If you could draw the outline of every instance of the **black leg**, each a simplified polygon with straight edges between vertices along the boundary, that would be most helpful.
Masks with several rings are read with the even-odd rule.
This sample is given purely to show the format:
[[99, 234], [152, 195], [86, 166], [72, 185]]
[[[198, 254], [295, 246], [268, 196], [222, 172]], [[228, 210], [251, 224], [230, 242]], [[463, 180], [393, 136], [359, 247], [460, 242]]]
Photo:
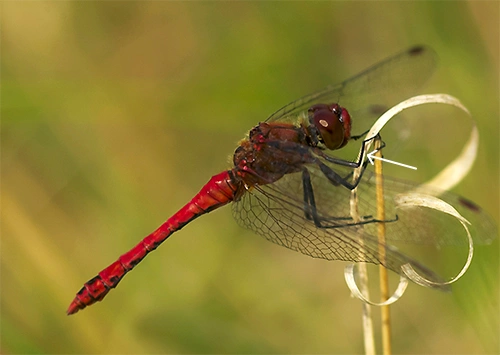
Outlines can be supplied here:
[[350, 139], [357, 140], [366, 135], [369, 131], [370, 130], [366, 130], [366, 131], [360, 134], [355, 136], [351, 136]]
[[352, 183], [347, 180], [353, 175], [350, 173], [344, 178], [342, 177], [332, 169], [328, 166], [318, 161], [318, 166], [325, 176], [332, 184], [336, 186], [341, 185], [351, 190], [357, 187], [362, 178], [363, 174], [367, 167], [368, 161], [364, 161], [362, 169], [360, 176]]
[[[367, 143], [375, 139], [380, 138], [379, 134], [375, 136], [367, 139], [362, 142], [361, 153], [358, 161], [354, 162], [346, 160], [333, 157], [326, 155], [323, 151], [319, 150], [318, 150], [314, 152], [323, 158], [327, 161], [335, 164], [354, 168], [358, 168], [359, 167], [363, 164], [363, 160], [365, 153]], [[385, 148], [385, 144], [382, 140], [382, 145], [380, 149]]]
[[[313, 221], [317, 228], [327, 228], [345, 226], [345, 223], [341, 224], [336, 223], [330, 226], [322, 224], [319, 216], [317, 212], [316, 201], [315, 203], [314, 193], [311, 181], [310, 174], [307, 168], [304, 168], [302, 172], [302, 177], [304, 196], [304, 212], [306, 219]], [[349, 220], [349, 217], [340, 217], [338, 220]], [[333, 217], [329, 220], [337, 220], [337, 217]]]
[[[350, 177], [352, 177], [352, 172], [343, 178], [340, 175], [324, 164], [320, 162], [316, 162], [320, 168], [327, 178], [331, 181], [334, 186], [341, 185], [351, 190], [355, 188], [359, 183], [368, 164], [368, 160], [362, 161], [363, 156], [366, 149], [366, 144], [370, 141], [374, 139], [380, 139], [380, 135], [377, 135], [362, 142], [362, 147], [360, 157], [358, 162], [352, 162], [328, 156], [322, 152], [319, 153], [320, 156], [329, 162], [334, 163], [338, 165], [347, 166], [354, 168], [359, 168], [362, 164], [362, 170], [360, 175], [356, 181], [352, 183], [348, 181]], [[385, 147], [385, 142], [381, 141], [381, 147], [378, 148], [377, 151]]]
[[309, 172], [307, 168], [304, 168], [302, 172], [302, 177], [304, 196], [304, 211], [306, 219], [313, 220], [316, 226], [320, 225], [319, 224], [314, 195]]
[[[379, 222], [393, 222], [398, 220], [398, 216], [391, 220], [386, 220], [382, 221], [374, 219], [370, 216], [363, 216], [363, 220], [359, 222], [353, 222], [351, 217], [333, 217], [323, 218], [318, 215], [314, 194], [309, 171], [305, 167], [302, 173], [302, 177], [304, 196], [304, 210], [305, 218], [313, 221], [316, 227], [328, 229], [339, 228], [349, 226], [355, 226]], [[337, 175], [340, 180], [342, 178]]]

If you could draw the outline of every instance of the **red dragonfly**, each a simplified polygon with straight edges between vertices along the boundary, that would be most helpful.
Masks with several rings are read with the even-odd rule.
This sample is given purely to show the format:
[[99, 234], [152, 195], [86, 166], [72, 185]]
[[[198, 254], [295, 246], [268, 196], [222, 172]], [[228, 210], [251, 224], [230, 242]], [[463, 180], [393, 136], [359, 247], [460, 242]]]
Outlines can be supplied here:
[[[348, 80], [288, 104], [254, 127], [236, 149], [233, 157], [234, 167], [212, 177], [190, 201], [156, 230], [85, 284], [69, 306], [67, 313], [72, 314], [104, 298], [120, 281], [124, 276], [171, 235], [199, 216], [232, 202], [234, 215], [240, 224], [275, 243], [316, 258], [381, 264], [397, 273], [401, 273], [401, 265], [408, 264], [431, 281], [441, 281], [439, 277], [421, 264], [400, 252], [390, 244], [385, 245], [385, 258], [381, 260], [375, 229], [378, 223], [386, 223], [387, 241], [408, 241], [414, 243], [429, 243], [454, 244], [461, 230], [450, 228], [448, 219], [422, 211], [416, 212], [395, 211], [391, 198], [397, 194], [416, 186], [384, 177], [387, 203], [386, 221], [375, 220], [374, 174], [366, 170], [360, 179], [352, 180], [352, 169], [360, 166], [367, 167], [367, 161], [349, 161], [331, 156], [330, 152], [344, 147], [347, 143], [360, 137], [374, 123], [374, 114], [368, 109], [372, 103], [391, 105], [407, 98], [409, 93], [428, 79], [435, 67], [436, 55], [430, 48], [419, 46], [389, 58]], [[491, 237], [493, 228], [490, 219], [473, 203], [451, 193], [445, 193], [441, 198], [453, 205], [475, 226], [476, 239], [483, 242]], [[359, 209], [363, 218], [362, 222], [354, 222], [349, 213], [349, 195], [358, 185]], [[392, 94], [393, 98], [384, 103], [384, 98]]]

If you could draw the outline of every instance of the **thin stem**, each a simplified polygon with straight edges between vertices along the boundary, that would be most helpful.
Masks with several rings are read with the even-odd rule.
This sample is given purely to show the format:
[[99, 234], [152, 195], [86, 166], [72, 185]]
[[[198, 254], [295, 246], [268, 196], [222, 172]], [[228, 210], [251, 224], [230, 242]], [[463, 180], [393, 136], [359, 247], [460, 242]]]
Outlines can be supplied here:
[[[381, 298], [381, 302], [386, 301], [389, 297], [388, 275], [388, 271], [383, 265], [385, 258], [385, 247], [386, 243], [385, 234], [385, 223], [381, 222], [378, 225], [379, 257], [381, 262], [379, 276]], [[384, 191], [383, 187], [382, 161], [377, 158], [374, 162], [374, 166], [376, 177], [376, 190], [377, 212], [377, 218], [380, 222], [385, 220]], [[389, 305], [381, 306], [381, 323], [382, 341], [383, 355], [389, 355], [392, 353], [391, 344], [391, 322]], [[375, 143], [375, 149], [379, 149], [375, 155], [382, 158], [381, 148], [380, 150], [381, 141], [378, 139]]]
[[[365, 355], [375, 355], [375, 344], [371, 305], [363, 301], [362, 308], [362, 321], [365, 353]], [[360, 281], [360, 290], [365, 298], [369, 299], [368, 280], [368, 275], [367, 268], [365, 263], [360, 263], [358, 266], [358, 273]], [[357, 187], [351, 191], [350, 212], [354, 222], [358, 222], [361, 220], [358, 209], [358, 200]], [[357, 169], [353, 175], [353, 181], [358, 178], [361, 170]]]
[[[362, 304], [362, 315], [363, 333], [364, 339], [365, 355], [375, 355], [375, 341], [372, 317], [372, 306], [364, 301]], [[358, 271], [361, 285], [360, 289], [363, 294], [365, 298], [369, 299], [368, 282], [368, 275], [366, 265], [367, 264], [361, 263], [358, 268]]]

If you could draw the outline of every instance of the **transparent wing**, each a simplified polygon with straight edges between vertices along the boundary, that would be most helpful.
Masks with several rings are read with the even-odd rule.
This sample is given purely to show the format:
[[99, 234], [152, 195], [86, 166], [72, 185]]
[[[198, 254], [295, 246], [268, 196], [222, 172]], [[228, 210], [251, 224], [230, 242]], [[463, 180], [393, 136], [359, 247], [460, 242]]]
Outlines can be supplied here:
[[[350, 217], [350, 201], [351, 191], [345, 187], [333, 185], [316, 166], [306, 166], [310, 173], [316, 204], [318, 218], [323, 227], [318, 227], [312, 220], [305, 217], [304, 207], [302, 173], [288, 174], [273, 184], [255, 187], [244, 195], [241, 200], [233, 204], [233, 213], [239, 224], [263, 236], [272, 242], [313, 257], [322, 259], [381, 264], [397, 273], [401, 273], [401, 266], [409, 262], [417, 272], [432, 281], [443, 282], [439, 277], [423, 265], [398, 251], [393, 243], [397, 241], [406, 243], [447, 245], [466, 244], [467, 240], [464, 229], [458, 221], [449, 215], [426, 208], [396, 209], [394, 199], [398, 194], [410, 191], [415, 188], [415, 184], [399, 181], [384, 177], [386, 220], [386, 234], [387, 244], [383, 246], [386, 253], [386, 260], [379, 260], [379, 243], [377, 239], [377, 224], [372, 220], [376, 217], [375, 192], [375, 175], [367, 170], [358, 186], [358, 207], [360, 216], [369, 223], [356, 225]], [[471, 222], [474, 241], [478, 243], [487, 243], [497, 236], [496, 228], [490, 218], [476, 206], [457, 195], [447, 192], [439, 197], [452, 205], [467, 219]], [[350, 171], [336, 166], [336, 171], [343, 176], [348, 176]]]
[[281, 121], [288, 122], [294, 122], [300, 114], [316, 103], [337, 103], [348, 110], [352, 118], [353, 135], [358, 135], [366, 131], [372, 124], [376, 115], [380, 113], [380, 109], [386, 109], [407, 98], [428, 80], [436, 66], [437, 56], [431, 48], [419, 45], [389, 58], [369, 68], [357, 75], [339, 84], [330, 86], [316, 93], [303, 97], [288, 104], [271, 115], [265, 122]]

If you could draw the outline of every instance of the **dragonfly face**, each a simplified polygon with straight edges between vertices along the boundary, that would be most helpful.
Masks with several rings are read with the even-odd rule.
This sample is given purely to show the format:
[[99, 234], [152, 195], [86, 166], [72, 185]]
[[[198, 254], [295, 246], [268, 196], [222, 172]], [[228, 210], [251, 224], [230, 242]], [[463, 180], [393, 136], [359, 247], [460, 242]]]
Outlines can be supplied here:
[[328, 149], [333, 150], [339, 149], [346, 145], [351, 136], [351, 119], [348, 111], [337, 104], [317, 104], [308, 109], [310, 126], [309, 129], [311, 136], [317, 136], [318, 138]]

